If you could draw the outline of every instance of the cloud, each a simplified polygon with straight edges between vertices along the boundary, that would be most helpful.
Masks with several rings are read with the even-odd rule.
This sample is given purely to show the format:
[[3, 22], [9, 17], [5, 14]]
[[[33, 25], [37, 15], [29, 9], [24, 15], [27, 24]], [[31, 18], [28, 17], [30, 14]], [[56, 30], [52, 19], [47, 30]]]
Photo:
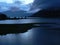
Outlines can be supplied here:
[[[0, 6], [1, 8], [0, 8], [0, 12], [3, 12], [3, 11], [8, 11], [8, 8], [10, 10], [12, 7], [15, 7], [18, 8], [19, 10], [28, 11], [31, 8], [31, 3], [33, 3], [34, 0], [2, 0], [0, 1]], [[16, 2], [19, 2], [19, 3], [16, 3]], [[4, 6], [5, 8], [3, 9]], [[20, 2], [19, 1], [20, 1]]]
[[11, 3], [15, 2], [12, 0], [1, 0], [0, 2]]
[[24, 5], [32, 3], [35, 1], [33, 0], [18, 0], [22, 2], [22, 4], [26, 4]]
[[42, 9], [38, 8], [30, 11], [25, 12], [27, 13], [35, 13], [39, 11], [40, 10]]

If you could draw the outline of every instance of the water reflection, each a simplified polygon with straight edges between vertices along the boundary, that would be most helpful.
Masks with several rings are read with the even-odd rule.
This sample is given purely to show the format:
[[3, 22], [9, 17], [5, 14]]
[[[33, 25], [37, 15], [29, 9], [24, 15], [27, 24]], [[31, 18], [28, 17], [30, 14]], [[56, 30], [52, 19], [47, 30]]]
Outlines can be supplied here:
[[1, 36], [0, 37], [0, 45], [46, 45], [44, 44], [48, 45], [47, 44], [49, 45], [60, 44], [60, 31], [56, 30], [46, 30], [42, 29], [45, 27], [40, 28], [42, 27], [36, 27], [38, 28], [33, 28], [28, 31], [24, 33], [16, 34], [9, 34]]
[[30, 29], [32, 30], [30, 30], [27, 32], [19, 34], [9, 34], [1, 36], [0, 37], [0, 44], [7, 45], [5, 44], [11, 45], [9, 44], [13, 45], [11, 44], [15, 45], [19, 44], [24, 45], [26, 44], [27, 45], [31, 43], [33, 42], [31, 42], [33, 37], [34, 31], [35, 30]]
[[18, 20], [2, 20], [1, 19], [0, 24], [22, 24], [33, 23], [40, 23], [41, 22], [40, 19], [20, 19]]
[[[39, 25], [43, 27], [36, 27], [31, 29], [24, 33], [14, 34], [9, 34], [1, 36], [0, 37], [0, 45], [53, 45], [57, 44], [55, 45], [60, 45], [60, 30], [52, 30], [51, 29], [55, 28], [54, 29], [58, 27], [59, 29], [60, 27], [59, 23], [60, 25], [60, 19], [40, 19], [41, 21], [39, 22], [48, 22], [44, 24], [41, 24]], [[49, 27], [47, 26], [50, 26], [48, 30], [45, 30]], [[52, 20], [52, 21], [51, 22], [51, 20]], [[49, 23], [50, 23], [50, 24], [49, 25]], [[52, 23], [52, 24], [51, 25], [51, 23]], [[54, 23], [54, 24], [53, 25], [53, 23]], [[55, 25], [55, 23], [56, 23], [56, 24]], [[50, 29], [50, 30], [49, 30], [49, 29]]]

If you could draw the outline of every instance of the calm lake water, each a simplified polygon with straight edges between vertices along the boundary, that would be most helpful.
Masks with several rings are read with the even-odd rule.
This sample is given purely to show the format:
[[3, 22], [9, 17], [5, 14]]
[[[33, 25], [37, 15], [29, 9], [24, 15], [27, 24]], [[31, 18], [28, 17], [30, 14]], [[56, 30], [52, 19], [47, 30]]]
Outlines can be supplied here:
[[60, 30], [57, 30], [59, 28], [60, 29], [60, 19], [54, 18], [56, 19], [45, 18], [41, 18], [40, 21], [44, 24], [40, 24], [41, 27], [36, 27], [31, 29], [24, 33], [14, 34], [0, 35], [0, 45], [60, 45]]

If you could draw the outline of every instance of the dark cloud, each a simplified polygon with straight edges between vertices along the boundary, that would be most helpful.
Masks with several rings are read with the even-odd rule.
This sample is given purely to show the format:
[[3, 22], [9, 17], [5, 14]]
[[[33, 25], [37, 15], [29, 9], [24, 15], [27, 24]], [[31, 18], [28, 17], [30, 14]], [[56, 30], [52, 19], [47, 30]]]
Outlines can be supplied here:
[[[13, 12], [10, 11], [2, 12], [8, 15], [9, 16], [28, 16], [32, 15], [32, 11], [33, 13], [36, 12], [39, 8], [40, 10], [45, 8], [54, 7], [55, 8], [56, 7], [60, 7], [60, 0], [35, 0], [32, 6], [31, 7], [30, 11], [27, 13], [24, 11], [18, 11], [13, 13]], [[25, 7], [24, 6], [24, 8], [25, 8]], [[29, 14], [29, 12], [30, 12], [30, 13]]]
[[38, 8], [42, 8], [53, 7], [60, 7], [59, 3], [60, 5], [60, 0], [35, 0], [33, 4], [33, 7], [30, 9]]

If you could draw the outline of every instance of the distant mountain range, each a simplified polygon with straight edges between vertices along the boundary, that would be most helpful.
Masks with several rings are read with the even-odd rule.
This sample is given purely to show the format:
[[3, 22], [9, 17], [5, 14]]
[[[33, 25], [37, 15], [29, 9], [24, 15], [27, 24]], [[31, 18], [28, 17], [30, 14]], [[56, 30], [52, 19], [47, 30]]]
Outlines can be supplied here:
[[48, 17], [53, 18], [55, 17], [56, 18], [60, 17], [60, 7], [57, 8], [51, 7], [50, 8], [44, 9], [37, 12], [33, 14], [34, 13], [28, 13], [25, 11], [21, 10], [13, 12], [9, 10], [9, 11], [2, 12], [5, 14], [9, 17], [22, 17], [26, 16], [35, 17], [45, 17], [50, 18]]
[[9, 17], [21, 17], [26, 16], [30, 16], [34, 13], [28, 13], [25, 11], [21, 10], [13, 12], [10, 10], [8, 10], [8, 8], [11, 4], [3, 3], [5, 2], [0, 2], [0, 7], [1, 7], [3, 8], [5, 6], [7, 9], [2, 9], [0, 8], [0, 13], [1, 12], [5, 14]]
[[9, 11], [2, 12], [5, 14], [9, 17], [22, 17], [26, 16], [30, 16], [34, 13], [26, 13], [26, 11], [22, 11], [21, 9], [21, 11], [17, 11], [13, 12], [9, 10]]
[[54, 7], [50, 7], [52, 8], [49, 8], [41, 10], [38, 12], [32, 15], [31, 17], [43, 17], [52, 18], [56, 18], [60, 17], [60, 7], [56, 8]]

